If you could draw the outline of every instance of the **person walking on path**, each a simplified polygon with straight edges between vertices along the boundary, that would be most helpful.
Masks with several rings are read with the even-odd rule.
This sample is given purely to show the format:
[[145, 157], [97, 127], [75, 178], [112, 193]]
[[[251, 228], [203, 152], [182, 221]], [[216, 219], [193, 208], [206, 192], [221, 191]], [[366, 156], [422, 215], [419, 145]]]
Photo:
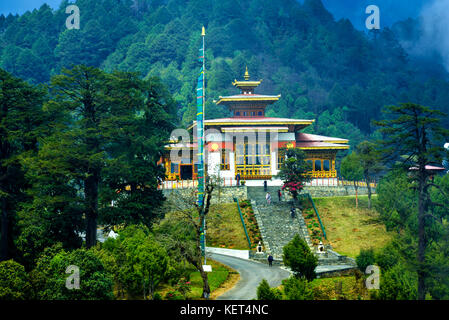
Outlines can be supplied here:
[[272, 263], [274, 259], [273, 258], [270, 254], [268, 257], [269, 268], [270, 267], [272, 267]]
[[282, 194], [280, 189], [278, 189], [278, 196], [279, 202], [281, 202], [281, 198]]
[[292, 206], [291, 210], [290, 210], [292, 221], [294, 219], [296, 215], [296, 211], [295, 207]]
[[271, 203], [271, 194], [268, 192], [267, 191], [266, 198], [267, 204], [270, 205]]

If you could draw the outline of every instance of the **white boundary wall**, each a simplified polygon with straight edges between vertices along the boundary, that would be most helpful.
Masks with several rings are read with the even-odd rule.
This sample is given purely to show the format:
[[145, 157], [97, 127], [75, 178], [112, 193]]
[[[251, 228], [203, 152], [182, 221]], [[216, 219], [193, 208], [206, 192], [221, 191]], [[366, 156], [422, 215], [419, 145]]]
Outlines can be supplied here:
[[248, 260], [249, 258], [249, 250], [240, 250], [232, 249], [220, 248], [210, 247], [206, 247], [206, 253], [214, 253], [229, 256], [235, 257]]

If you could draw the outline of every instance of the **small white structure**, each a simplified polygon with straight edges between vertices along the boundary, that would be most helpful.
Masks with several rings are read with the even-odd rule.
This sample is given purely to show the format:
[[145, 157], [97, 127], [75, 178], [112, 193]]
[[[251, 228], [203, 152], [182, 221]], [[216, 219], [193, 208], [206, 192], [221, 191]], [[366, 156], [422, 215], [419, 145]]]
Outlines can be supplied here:
[[317, 248], [317, 252], [321, 254], [325, 253], [325, 248], [322, 242], [320, 240], [320, 242]]
[[204, 272], [212, 272], [212, 266], [210, 265], [203, 265], [203, 268]]
[[116, 239], [118, 237], [118, 233], [115, 233], [112, 229], [108, 234], [108, 238], [111, 238]]
[[260, 241], [258, 243], [257, 249], [257, 253], [262, 253], [262, 245]]

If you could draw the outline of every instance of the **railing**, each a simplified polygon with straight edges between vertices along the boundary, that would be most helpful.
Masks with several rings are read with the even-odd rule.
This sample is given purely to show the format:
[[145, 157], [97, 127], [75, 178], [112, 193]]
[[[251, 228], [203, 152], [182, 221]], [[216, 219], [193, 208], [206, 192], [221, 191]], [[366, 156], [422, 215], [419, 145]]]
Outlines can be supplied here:
[[312, 198], [309, 193], [304, 193], [299, 195], [300, 198], [304, 198], [308, 200], [309, 200], [312, 205], [319, 222], [321, 229], [323, 233], [324, 238], [327, 240], [327, 238], [324, 226], [321, 220], [320, 216]]
[[241, 220], [244, 230], [248, 243], [249, 248], [251, 251], [251, 243], [250, 238], [247, 231], [246, 226], [244, 222], [243, 216], [240, 208], [238, 199], [236, 198], [234, 198], [234, 200], [237, 204], [238, 210]]
[[[333, 186], [337, 187], [338, 186], [354, 186], [354, 181], [345, 180], [338, 178], [315, 178], [317, 179], [313, 179], [309, 182], [305, 183], [306, 186], [329, 186], [329, 187]], [[355, 181], [355, 185], [359, 187], [367, 187], [368, 183], [365, 179], [360, 181]], [[370, 181], [369, 184], [371, 188], [375, 188], [378, 186], [377, 185], [376, 181]]]
[[[179, 189], [196, 188], [198, 185], [198, 180], [174, 180], [176, 181], [167, 180], [159, 184], [158, 188], [159, 190], [172, 189]], [[232, 178], [220, 178], [220, 186], [226, 187], [233, 186], [237, 186], [237, 183], [236, 179]], [[242, 182], [245, 179], [241, 179]]]
[[356, 181], [356, 182], [348, 180], [340, 180], [339, 178], [339, 181], [340, 185], [345, 186], [353, 186], [355, 185], [359, 187], [367, 187], [367, 186], [369, 182], [370, 187], [375, 188], [377, 187], [377, 182], [375, 181], [371, 181], [367, 182], [367, 180]]
[[[319, 179], [314, 179], [304, 185], [308, 186], [329, 187], [348, 186], [353, 187], [355, 182], [338, 178], [317, 178]], [[170, 189], [179, 189], [194, 188], [198, 186], [198, 180], [168, 180], [162, 182], [158, 187], [159, 190]], [[220, 178], [220, 186], [227, 187], [233, 186], [237, 186], [237, 182], [235, 178], [229, 178]], [[359, 187], [367, 187], [368, 184], [365, 179], [361, 181], [356, 181], [355, 184]], [[375, 188], [377, 187], [377, 183], [374, 180], [368, 183], [373, 188], [373, 193], [375, 193]], [[262, 176], [258, 176], [259, 180], [271, 180], [271, 176], [264, 176], [260, 175]], [[246, 180], [250, 180], [245, 177], [241, 177], [240, 181], [241, 183]], [[283, 183], [279, 181], [279, 187]]]

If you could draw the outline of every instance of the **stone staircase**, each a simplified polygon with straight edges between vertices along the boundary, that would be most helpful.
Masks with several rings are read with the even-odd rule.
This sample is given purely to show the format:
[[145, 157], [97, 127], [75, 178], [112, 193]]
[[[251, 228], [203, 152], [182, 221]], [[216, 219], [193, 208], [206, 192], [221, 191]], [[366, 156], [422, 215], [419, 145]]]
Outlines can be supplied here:
[[248, 187], [248, 197], [251, 201], [252, 206], [260, 229], [266, 252], [274, 257], [274, 259], [282, 261], [283, 247], [292, 240], [295, 235], [299, 234], [309, 245], [313, 249], [311, 241], [304, 221], [302, 216], [297, 215], [296, 219], [292, 219], [290, 214], [291, 202], [278, 201], [277, 191], [280, 187], [268, 187], [267, 190], [272, 195], [272, 203], [268, 205], [265, 198], [266, 192], [263, 187]]
[[[290, 213], [292, 202], [288, 201], [283, 201], [279, 202], [277, 194], [278, 187], [267, 187], [266, 192], [263, 186], [259, 187], [248, 187], [247, 193], [252, 205], [262, 238], [266, 254], [255, 254], [253, 258], [261, 261], [266, 260], [267, 254], [271, 254], [274, 258], [276, 262], [282, 262], [283, 248], [297, 234], [306, 241], [312, 251], [316, 253], [318, 261], [317, 273], [328, 272], [334, 270], [351, 269], [356, 265], [354, 259], [343, 256], [333, 251], [331, 247], [327, 246], [324, 254], [318, 254], [312, 244], [305, 221], [297, 209], [296, 219], [292, 219]], [[267, 192], [271, 193], [272, 201], [269, 206], [265, 197]]]

